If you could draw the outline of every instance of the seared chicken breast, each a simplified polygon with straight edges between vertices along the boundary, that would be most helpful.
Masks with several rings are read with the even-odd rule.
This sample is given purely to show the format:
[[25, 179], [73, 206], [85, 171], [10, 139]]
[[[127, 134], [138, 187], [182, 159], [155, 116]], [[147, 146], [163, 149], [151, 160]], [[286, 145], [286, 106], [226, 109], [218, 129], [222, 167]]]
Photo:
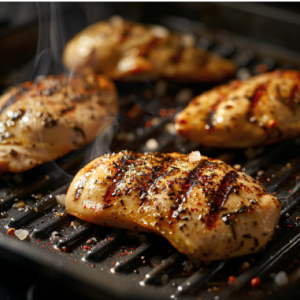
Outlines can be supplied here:
[[180, 35], [172, 33], [162, 26], [146, 25], [126, 21], [116, 15], [107, 21], [102, 21], [94, 24], [83, 30], [67, 43], [63, 55], [63, 63], [70, 70], [85, 74], [92, 73], [104, 73], [110, 76], [114, 80], [126, 80], [135, 81], [156, 79], [162, 77], [179, 81], [213, 82], [223, 80], [233, 75], [236, 70], [235, 64], [229, 60], [222, 58], [215, 54], [196, 48], [193, 36], [189, 35]]
[[66, 208], [68, 213], [89, 222], [103, 226], [110, 226], [133, 230], [154, 232], [164, 237], [179, 251], [192, 258], [207, 261], [223, 259], [248, 254], [258, 250], [263, 247], [272, 236], [274, 228], [278, 221], [281, 206], [276, 197], [269, 195], [260, 183], [242, 172], [238, 172], [223, 162], [219, 160], [193, 154], [187, 155], [177, 153], [163, 154], [159, 153], [149, 154], [142, 154], [124, 151], [117, 154], [105, 155], [94, 160], [79, 171], [73, 180], [66, 196]]
[[106, 121], [109, 117], [117, 115], [118, 111], [117, 93], [114, 84], [104, 76], [96, 75], [89, 75], [85, 77], [75, 76], [69, 78], [63, 75], [40, 78], [32, 82], [26, 82], [20, 85], [12, 87], [0, 97], [0, 172], [20, 172], [30, 169], [39, 164], [53, 160], [62, 156], [71, 151], [80, 147], [94, 139], [105, 127]]
[[256, 76], [244, 81], [237, 80], [230, 83], [213, 89], [193, 99], [187, 107], [182, 112], [177, 115], [175, 122], [175, 127], [178, 134], [186, 138], [204, 145], [225, 148], [242, 148], [269, 144], [296, 137], [300, 134], [300, 73], [292, 70], [284, 71], [278, 70], [276, 71]]

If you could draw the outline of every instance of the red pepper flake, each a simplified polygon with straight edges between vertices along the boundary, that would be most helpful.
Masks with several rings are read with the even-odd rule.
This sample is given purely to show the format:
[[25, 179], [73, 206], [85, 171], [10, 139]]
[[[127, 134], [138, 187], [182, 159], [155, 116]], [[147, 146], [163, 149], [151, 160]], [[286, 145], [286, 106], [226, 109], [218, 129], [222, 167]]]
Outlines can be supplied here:
[[202, 205], [201, 204], [199, 201], [195, 203], [198, 205]]
[[109, 241], [113, 240], [111, 239], [113, 238], [108, 238]]
[[44, 246], [40, 247], [43, 248], [44, 248]]
[[82, 248], [90, 250], [90, 247], [89, 246], [85, 246]]
[[113, 265], [115, 265], [115, 262], [112, 262]]
[[129, 251], [125, 251], [125, 252], [127, 255], [131, 253]]
[[122, 253], [120, 253], [120, 256], [123, 257], [125, 255]]
[[289, 194], [290, 193], [293, 191], [289, 190]]
[[188, 123], [185, 121], [187, 120], [179, 120], [179, 123], [184, 124]]
[[37, 242], [40, 243], [40, 239], [37, 239]]
[[193, 208], [191, 209], [195, 212], [198, 212], [198, 209], [197, 208]]
[[261, 284], [261, 279], [258, 277], [256, 277], [251, 280], [251, 284], [252, 288], [256, 288], [260, 286]]
[[235, 276], [231, 276], [228, 278], [228, 282], [231, 283], [235, 281], [236, 279], [236, 277]]

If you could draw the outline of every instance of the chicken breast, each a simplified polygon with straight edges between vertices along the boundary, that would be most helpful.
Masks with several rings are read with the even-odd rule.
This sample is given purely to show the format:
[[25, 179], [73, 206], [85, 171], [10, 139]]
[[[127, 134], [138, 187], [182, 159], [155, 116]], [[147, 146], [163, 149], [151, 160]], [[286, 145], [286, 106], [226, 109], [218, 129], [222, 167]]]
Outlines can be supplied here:
[[213, 82], [223, 80], [233, 75], [236, 70], [235, 64], [231, 61], [195, 47], [195, 41], [193, 36], [189, 35], [180, 35], [172, 33], [162, 26], [148, 25], [124, 21], [121, 17], [116, 16], [106, 21], [102, 21], [94, 24], [83, 30], [67, 43], [63, 55], [63, 64], [70, 70], [85, 74], [94, 73], [104, 73], [110, 76], [114, 80], [124, 80], [131, 81], [152, 80], [161, 77], [179, 81]]
[[175, 122], [175, 127], [178, 134], [186, 138], [204, 145], [225, 148], [242, 148], [269, 144], [296, 137], [300, 134], [300, 72], [290, 70], [284, 71], [278, 70], [276, 71], [256, 76], [244, 81], [234, 81], [229, 84], [215, 88], [193, 99], [187, 107], [182, 112], [177, 115]]
[[0, 172], [21, 172], [32, 168], [37, 165], [56, 159], [75, 149], [80, 147], [89, 142], [99, 135], [108, 124], [108, 118], [117, 115], [118, 111], [117, 92], [113, 83], [104, 76], [96, 75], [91, 75], [84, 77], [74, 76], [70, 78], [63, 75], [40, 78], [33, 82], [27, 82], [11, 88], [0, 97]]
[[244, 255], [258, 250], [264, 246], [273, 234], [274, 228], [278, 221], [281, 206], [276, 197], [269, 195], [261, 184], [249, 176], [232, 168], [221, 161], [198, 155], [196, 159], [194, 154], [189, 156], [177, 153], [165, 154], [158, 153], [150, 154], [141, 154], [124, 151], [117, 154], [106, 155], [96, 159], [79, 171], [73, 180], [66, 196], [66, 208], [68, 213], [89, 222], [99, 225], [117, 227], [126, 229], [153, 232], [165, 237], [177, 250], [194, 259], [209, 261]]

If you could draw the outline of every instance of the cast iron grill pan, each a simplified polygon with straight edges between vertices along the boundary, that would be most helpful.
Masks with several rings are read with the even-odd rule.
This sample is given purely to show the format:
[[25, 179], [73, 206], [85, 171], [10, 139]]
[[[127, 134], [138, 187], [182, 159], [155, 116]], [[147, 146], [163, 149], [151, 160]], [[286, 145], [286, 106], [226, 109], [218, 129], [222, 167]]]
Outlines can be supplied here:
[[[160, 80], [155, 83], [150, 82], [135, 84], [118, 83], [118, 89], [121, 95], [120, 106], [119, 129], [111, 145], [112, 152], [128, 149], [141, 152], [159, 151], [164, 152], [176, 151], [185, 153], [199, 149], [203, 155], [220, 158], [262, 181], [267, 187], [270, 193], [278, 193], [284, 197], [283, 205], [279, 225], [273, 238], [266, 247], [257, 253], [243, 257], [204, 264], [191, 262], [187, 257], [179, 253], [166, 241], [160, 237], [148, 234], [140, 234], [112, 228], [104, 228], [86, 223], [72, 216], [67, 215], [64, 209], [57, 204], [55, 196], [66, 192], [73, 175], [85, 164], [84, 155], [86, 148], [74, 152], [55, 162], [49, 163], [19, 175], [9, 174], [1, 174], [0, 205], [0, 254], [3, 258], [28, 267], [56, 280], [63, 280], [74, 290], [93, 299], [105, 296], [111, 299], [226, 299], [243, 296], [248, 297], [260, 296], [265, 298], [270, 294], [275, 295], [279, 300], [285, 289], [275, 285], [273, 277], [279, 271], [284, 270], [291, 276], [288, 288], [293, 289], [297, 284], [299, 276], [298, 254], [300, 237], [298, 220], [300, 213], [298, 206], [300, 196], [294, 187], [300, 171], [300, 139], [295, 139], [268, 146], [244, 150], [232, 150], [216, 149], [200, 146], [176, 136], [172, 127], [174, 114], [186, 106], [191, 97], [210, 88], [214, 85], [187, 84], [173, 83]], [[195, 36], [200, 45], [235, 60], [239, 67], [236, 77], [241, 78], [279, 68], [298, 68], [300, 60], [296, 54], [282, 48], [274, 47], [270, 52], [270, 45], [257, 44], [251, 40], [222, 32], [211, 31], [202, 24], [172, 17], [164, 20], [169, 27], [184, 21]], [[24, 228], [30, 232], [30, 240], [22, 241], [7, 236], [7, 230], [12, 227], [16, 229]], [[250, 280], [255, 277], [260, 277], [262, 284], [258, 289], [251, 289]], [[24, 200], [28, 206], [22, 211], [13, 207], [20, 200]], [[59, 239], [56, 243], [49, 239], [54, 230], [58, 232]], [[236, 277], [234, 283], [227, 283], [230, 276]]]

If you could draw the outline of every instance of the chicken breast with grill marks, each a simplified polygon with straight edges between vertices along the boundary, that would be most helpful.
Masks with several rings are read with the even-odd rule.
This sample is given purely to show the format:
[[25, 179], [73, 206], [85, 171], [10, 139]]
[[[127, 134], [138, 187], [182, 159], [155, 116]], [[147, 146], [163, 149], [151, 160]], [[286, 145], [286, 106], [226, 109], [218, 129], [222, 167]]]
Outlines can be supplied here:
[[207, 261], [223, 259], [248, 254], [256, 251], [263, 247], [272, 236], [275, 227], [278, 221], [281, 206], [276, 197], [269, 195], [260, 183], [242, 172], [238, 172], [220, 160], [212, 159], [202, 156], [193, 154], [189, 156], [177, 153], [164, 154], [156, 153], [146, 155], [124, 151], [117, 154], [103, 156], [94, 160], [78, 172], [73, 181], [66, 196], [66, 208], [68, 213], [89, 222], [99, 225], [117, 227], [126, 229], [153, 232], [166, 238], [176, 249], [192, 258]]
[[93, 24], [82, 31], [69, 41], [65, 47], [62, 60], [65, 66], [70, 70], [85, 74], [94, 73], [104, 73], [110, 76], [113, 80], [130, 81], [134, 81], [153, 80], [161, 77], [176, 81], [215, 82], [224, 80], [229, 77], [233, 76], [236, 70], [235, 64], [229, 60], [195, 46], [195, 38], [191, 35], [175, 34], [161, 26], [140, 24], [126, 21], [119, 16], [115, 16], [107, 21], [103, 21]]
[[276, 71], [256, 76], [244, 81], [234, 81], [229, 84], [215, 88], [193, 99], [187, 107], [182, 112], [177, 115], [175, 122], [175, 127], [178, 134], [186, 138], [204, 145], [225, 148], [243, 148], [253, 146], [265, 145], [296, 137], [300, 134], [300, 72], [291, 70], [285, 71], [278, 70]]
[[28, 82], [11, 88], [0, 97], [0, 172], [21, 172], [32, 168], [37, 165], [56, 159], [80, 147], [89, 142], [102, 132], [107, 125], [107, 119], [112, 116], [116, 116], [118, 112], [117, 92], [113, 83], [104, 76], [96, 75], [91, 75], [84, 77], [74, 76], [70, 79], [63, 75], [37, 79], [33, 82]]

